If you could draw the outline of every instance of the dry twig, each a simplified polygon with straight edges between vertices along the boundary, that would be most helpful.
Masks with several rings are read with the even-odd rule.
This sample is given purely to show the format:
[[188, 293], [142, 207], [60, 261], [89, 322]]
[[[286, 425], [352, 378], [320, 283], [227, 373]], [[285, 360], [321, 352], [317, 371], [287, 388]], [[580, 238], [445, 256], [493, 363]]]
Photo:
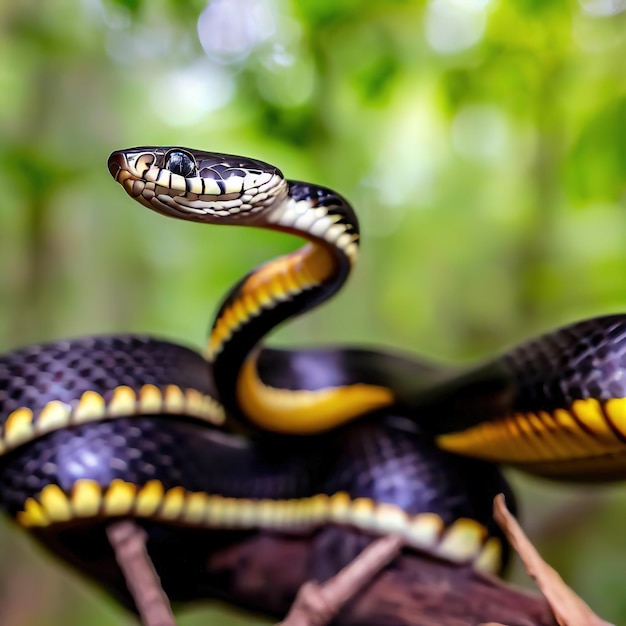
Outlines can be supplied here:
[[110, 524], [107, 528], [107, 535], [110, 543], [114, 550], [116, 559], [124, 575], [128, 589], [133, 597], [138, 612], [144, 626], [176, 626], [168, 598], [162, 588], [159, 577], [154, 568], [146, 549], [146, 533], [131, 520], [123, 520]]
[[597, 616], [583, 600], [568, 587], [558, 573], [544, 561], [507, 508], [504, 497], [501, 493], [494, 499], [494, 517], [505, 533], [510, 543], [519, 555], [528, 573], [535, 581], [540, 590], [546, 598], [560, 626], [612, 626]]
[[286, 618], [278, 626], [325, 626], [330, 623], [348, 601], [356, 594], [399, 554], [403, 543], [402, 538], [392, 535], [388, 535], [377, 540], [365, 548], [359, 556], [335, 576], [323, 584], [312, 581], [306, 582], [300, 589]]

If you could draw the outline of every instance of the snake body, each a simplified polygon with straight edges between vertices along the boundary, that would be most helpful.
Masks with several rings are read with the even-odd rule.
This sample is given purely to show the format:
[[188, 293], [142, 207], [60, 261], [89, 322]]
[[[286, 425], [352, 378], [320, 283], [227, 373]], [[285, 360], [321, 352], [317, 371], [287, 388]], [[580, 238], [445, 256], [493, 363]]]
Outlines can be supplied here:
[[[217, 531], [234, 540], [247, 532], [311, 533], [328, 524], [369, 536], [392, 532], [401, 534], [411, 549], [464, 566], [497, 573], [503, 564], [502, 539], [491, 518], [492, 498], [499, 492], [510, 493], [496, 466], [446, 453], [403, 427], [403, 418], [390, 412], [318, 436], [258, 441], [223, 431], [212, 395], [209, 364], [197, 353], [171, 343], [138, 336], [104, 336], [32, 346], [2, 357], [11, 374], [8, 394], [19, 397], [1, 405], [2, 413], [31, 410], [31, 437], [16, 441], [10, 423], [0, 464], [0, 505], [51, 550], [100, 582], [125, 603], [129, 601], [124, 583], [106, 541], [105, 524], [127, 516], [144, 525], [158, 557], [159, 574], [169, 583], [173, 601], [203, 597], [203, 573], [193, 568], [183, 575], [176, 565], [183, 553], [189, 555], [212, 542]], [[53, 429], [47, 417], [52, 402], [68, 408]], [[87, 417], [87, 408], [97, 406], [103, 410]], [[17, 373], [29, 381], [22, 387]]]
[[[465, 371], [420, 365], [423, 374], [415, 377], [412, 367], [388, 367], [399, 359], [382, 351], [360, 361], [344, 349], [328, 349], [324, 356], [309, 356], [305, 375], [286, 387], [272, 380], [272, 369], [283, 363], [285, 372], [302, 360], [303, 352], [268, 353], [269, 368], [260, 367], [259, 342], [276, 325], [325, 301], [342, 286], [357, 257], [358, 221], [346, 199], [325, 188], [284, 179], [280, 170], [270, 165], [245, 158], [181, 148], [148, 147], [113, 152], [109, 160], [109, 170], [131, 197], [153, 210], [177, 218], [205, 223], [255, 226], [297, 234], [310, 242], [303, 248], [251, 271], [231, 292], [218, 311], [209, 339], [209, 354], [214, 361], [216, 387], [228, 413], [265, 431], [296, 434], [321, 432], [382, 407], [392, 407], [411, 417], [420, 433], [434, 437], [443, 448], [497, 462], [512, 463], [528, 471], [570, 480], [617, 479], [626, 476], [626, 384], [622, 378], [625, 316], [599, 317], [563, 328], [519, 346], [487, 364]], [[327, 376], [317, 374], [333, 359], [345, 363], [340, 372], [331, 366]]]
[[209, 366], [203, 358], [193, 351], [173, 343], [136, 335], [98, 336], [33, 345], [0, 355], [0, 456], [49, 432], [70, 426], [122, 416], [160, 413], [179, 414], [216, 425], [222, 424], [225, 418], [222, 406], [216, 400]]
[[[411, 549], [464, 566], [498, 572], [502, 564], [502, 541], [490, 515], [493, 496], [509, 490], [495, 465], [451, 454], [448, 450], [493, 461], [513, 463], [533, 472], [571, 479], [621, 477], [625, 471], [626, 387], [623, 378], [626, 316], [599, 318], [561, 329], [510, 351], [485, 365], [463, 373], [393, 353], [353, 348], [271, 350], [260, 343], [273, 327], [324, 302], [343, 285], [358, 254], [358, 223], [349, 203], [330, 189], [284, 179], [278, 169], [259, 161], [180, 148], [139, 148], [113, 153], [108, 169], [131, 196], [160, 213], [195, 221], [256, 226], [299, 234], [309, 241], [304, 247], [252, 271], [230, 293], [218, 311], [209, 338], [209, 362], [195, 352], [169, 342], [138, 336], [100, 336], [33, 346], [0, 356], [0, 505], [50, 549], [107, 587], [124, 602], [130, 601], [106, 540], [105, 527], [112, 520], [129, 516], [145, 526], [160, 576], [173, 601], [201, 598], [207, 586], [202, 561], [217, 535], [235, 541], [245, 533], [281, 532], [312, 533], [328, 525], [364, 535], [399, 533]], [[228, 431], [232, 418], [275, 436], [248, 438]], [[176, 563], [182, 554], [189, 566], [183, 575]]]
[[528, 472], [568, 480], [617, 480], [626, 477], [626, 315], [611, 315], [578, 322], [531, 340], [462, 375], [454, 376], [414, 395], [409, 402], [420, 418], [420, 430], [435, 435], [439, 445], [446, 449], [496, 462], [511, 463]]

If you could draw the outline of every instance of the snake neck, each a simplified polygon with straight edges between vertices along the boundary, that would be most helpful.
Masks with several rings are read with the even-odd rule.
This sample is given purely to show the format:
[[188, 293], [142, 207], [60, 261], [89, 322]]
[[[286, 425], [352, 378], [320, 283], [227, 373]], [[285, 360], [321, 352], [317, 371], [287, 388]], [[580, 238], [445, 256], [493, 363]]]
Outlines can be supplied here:
[[365, 412], [390, 404], [394, 398], [386, 388], [362, 384], [316, 389], [288, 389], [266, 385], [259, 375], [256, 362], [261, 341], [271, 330], [285, 321], [320, 305], [334, 295], [346, 281], [358, 254], [358, 221], [350, 206], [342, 197], [327, 189], [290, 181], [290, 194], [270, 212], [261, 226], [301, 236], [309, 242], [302, 248], [271, 261], [251, 272], [230, 293], [218, 311], [208, 340], [208, 352], [215, 365], [215, 382], [227, 412], [257, 427], [277, 432], [305, 434], [329, 429]]

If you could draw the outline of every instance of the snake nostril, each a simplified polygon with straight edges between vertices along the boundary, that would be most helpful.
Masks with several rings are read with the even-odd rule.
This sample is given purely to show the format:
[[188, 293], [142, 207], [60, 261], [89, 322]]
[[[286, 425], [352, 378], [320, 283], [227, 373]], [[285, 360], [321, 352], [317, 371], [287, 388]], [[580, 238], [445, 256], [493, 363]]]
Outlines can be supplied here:
[[124, 155], [119, 152], [114, 152], [109, 156], [108, 163], [108, 167], [109, 171], [116, 181], [124, 165], [125, 161]]

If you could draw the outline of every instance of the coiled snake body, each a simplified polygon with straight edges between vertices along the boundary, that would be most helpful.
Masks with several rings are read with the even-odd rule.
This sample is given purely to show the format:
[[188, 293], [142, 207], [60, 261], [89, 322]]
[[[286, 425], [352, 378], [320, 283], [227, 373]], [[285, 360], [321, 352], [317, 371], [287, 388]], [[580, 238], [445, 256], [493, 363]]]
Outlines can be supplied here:
[[[0, 461], [0, 503], [19, 523], [52, 550], [109, 589], [119, 599], [130, 606], [130, 598], [106, 540], [105, 525], [109, 521], [129, 516], [147, 528], [149, 546], [165, 588], [173, 601], [202, 598], [209, 574], [202, 565], [216, 532], [222, 532], [220, 541], [232, 541], [248, 532], [312, 533], [322, 526], [334, 525], [348, 533], [382, 534], [392, 532], [401, 534], [409, 547], [447, 561], [497, 573], [503, 564], [502, 540], [491, 518], [492, 497], [503, 491], [513, 500], [496, 466], [448, 454], [404, 428], [403, 419], [390, 412], [321, 435], [259, 442], [222, 431], [222, 412], [212, 396], [210, 365], [195, 352], [170, 343], [139, 336], [104, 336], [33, 346], [1, 357], [0, 380], [13, 401], [2, 400], [1, 409], [27, 404], [33, 416], [29, 439], [17, 440], [19, 420], [5, 421], [5, 452]], [[288, 382], [276, 374], [275, 383]]]

